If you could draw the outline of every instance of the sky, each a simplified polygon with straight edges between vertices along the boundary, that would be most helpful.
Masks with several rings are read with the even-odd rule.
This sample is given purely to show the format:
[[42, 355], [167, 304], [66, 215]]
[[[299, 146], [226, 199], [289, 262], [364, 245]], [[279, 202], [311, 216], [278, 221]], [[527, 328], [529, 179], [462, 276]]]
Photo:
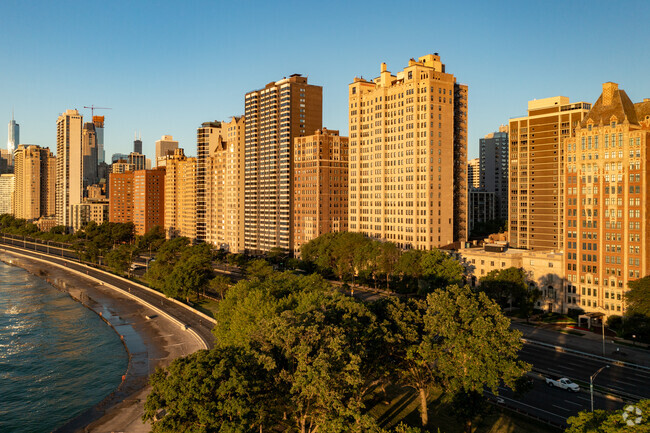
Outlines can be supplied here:
[[12, 109], [20, 126], [20, 143], [56, 148], [56, 118], [67, 109], [76, 108], [90, 121], [90, 105], [112, 108], [94, 112], [105, 117], [105, 155], [130, 152], [135, 131], [142, 135], [144, 153], [152, 157], [155, 143], [163, 135], [173, 135], [189, 155], [196, 155], [196, 130], [204, 121], [225, 120], [244, 113], [244, 94], [296, 72], [308, 76], [309, 83], [323, 86], [323, 126], [348, 134], [347, 88], [356, 75], [371, 79], [379, 75], [380, 63], [385, 61], [393, 74], [405, 68], [409, 59], [437, 52], [448, 71], [468, 87], [468, 158], [478, 157], [478, 140], [512, 118], [525, 115], [529, 100], [562, 95], [574, 101], [596, 102], [603, 82], [616, 81], [635, 103], [650, 95], [650, 24], [650, 2], [558, 1], [499, 2], [495, 1], [328, 1], [137, 1], [63, 1], [3, 0], [0, 17], [0, 123], [10, 121]]

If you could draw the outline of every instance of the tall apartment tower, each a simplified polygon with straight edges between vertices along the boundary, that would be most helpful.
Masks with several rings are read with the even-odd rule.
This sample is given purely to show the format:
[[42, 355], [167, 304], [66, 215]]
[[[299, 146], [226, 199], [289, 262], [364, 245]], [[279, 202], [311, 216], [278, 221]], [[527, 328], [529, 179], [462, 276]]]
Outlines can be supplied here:
[[135, 153], [142, 154], [142, 144], [141, 135], [139, 138], [136, 136], [134, 137], [133, 148], [133, 152]]
[[18, 144], [20, 144], [19, 133], [19, 124], [15, 122], [14, 118], [14, 114], [12, 110], [12, 118], [8, 125], [8, 140], [7, 149], [10, 156], [12, 156]]
[[300, 256], [300, 249], [302, 245], [325, 233], [347, 231], [348, 215], [348, 137], [340, 137], [339, 131], [323, 128], [312, 135], [296, 138], [294, 150], [294, 197], [293, 208], [294, 256]]
[[105, 158], [104, 135], [104, 116], [92, 116], [93, 122], [95, 127], [97, 148], [97, 164], [105, 163]]
[[509, 145], [508, 138], [508, 127], [504, 125], [500, 125], [498, 132], [489, 133], [483, 138], [479, 140], [480, 152], [480, 188], [488, 192], [493, 192], [495, 196], [495, 218], [503, 220], [507, 220], [508, 216], [508, 152]]
[[296, 137], [312, 134], [322, 127], [322, 87], [309, 84], [307, 78], [296, 73], [287, 78], [267, 84], [264, 89], [252, 91], [245, 95], [246, 134], [245, 139], [245, 210], [244, 247], [247, 252], [256, 254], [278, 248], [288, 252], [293, 250], [292, 210], [293, 206], [292, 188], [293, 154], [293, 144]]
[[206, 196], [206, 241], [232, 253], [244, 252], [244, 195], [245, 135], [245, 116], [234, 117], [228, 122], [221, 122], [219, 139], [214, 148], [210, 148], [207, 173]]
[[98, 182], [98, 152], [97, 135], [94, 123], [87, 122], [83, 125], [82, 138], [82, 155], [83, 177], [83, 183], [84, 191], [87, 186], [95, 184]]
[[224, 139], [222, 131], [222, 124], [219, 120], [218, 121], [204, 122], [197, 130], [197, 162], [196, 185], [196, 233], [197, 239], [204, 241], [209, 241], [210, 221], [207, 213], [212, 210], [209, 205], [209, 191], [212, 173], [210, 171], [210, 157], [217, 149], [223, 145]]
[[0, 174], [0, 215], [5, 214], [13, 214], [13, 200], [15, 188], [15, 174]]
[[132, 152], [128, 155], [128, 159], [127, 159], [129, 164], [133, 164], [134, 168], [134, 170], [145, 170], [146, 168], [146, 156], [142, 154], [136, 152]]
[[627, 95], [616, 83], [609, 82], [602, 85], [602, 94], [576, 129], [575, 137], [566, 140], [566, 208], [564, 214], [566, 221], [564, 266], [569, 284], [566, 293], [566, 306], [621, 316], [625, 311], [624, 297], [628, 282], [650, 274], [650, 232], [648, 227], [650, 195], [648, 172], [648, 146], [650, 142], [650, 98], [634, 105]]
[[71, 226], [70, 213], [70, 205], [81, 203], [84, 189], [83, 184], [82, 132], [83, 118], [76, 109], [66, 111], [57, 118], [57, 154], [56, 161], [57, 165], [56, 174], [56, 217], [58, 225]]
[[43, 216], [47, 217], [55, 215], [56, 158], [49, 149], [33, 145], [19, 145], [14, 153], [15, 185], [13, 203], [14, 217], [30, 220], [34, 220]]
[[196, 188], [196, 180], [197, 162], [196, 158], [187, 158], [182, 148], [174, 150], [174, 155], [167, 157], [165, 173], [165, 204], [164, 208], [165, 212], [164, 225], [166, 237], [171, 238], [182, 236], [192, 239], [197, 239]]
[[133, 205], [134, 201], [133, 194], [134, 170], [118, 173], [114, 172], [109, 174], [109, 222], [125, 223], [133, 222]]
[[508, 223], [510, 244], [514, 247], [535, 250], [556, 250], [562, 248], [564, 203], [564, 157], [565, 141], [575, 135], [575, 130], [592, 106], [585, 102], [571, 103], [567, 97], [557, 96], [528, 102], [528, 116], [510, 119], [509, 126], [510, 147], [509, 152], [510, 163], [509, 172], [509, 208]]
[[468, 161], [467, 175], [468, 183], [468, 188], [479, 189], [481, 184], [480, 162], [480, 158], [475, 158]]
[[143, 235], [155, 226], [164, 227], [164, 206], [165, 198], [164, 194], [165, 180], [165, 168], [160, 167], [152, 170], [139, 170], [133, 172], [133, 222], [135, 226], [135, 231], [137, 235]]
[[381, 66], [380, 76], [371, 81], [357, 78], [349, 86], [349, 114], [350, 136], [349, 176], [349, 231], [365, 233], [374, 238], [393, 242], [403, 248], [431, 249], [467, 240], [467, 86], [457, 84], [454, 75], [446, 73], [437, 53], [410, 60], [408, 66], [396, 76], [387, 71], [385, 62]]
[[164, 160], [167, 155], [173, 155], [174, 150], [178, 149], [179, 145], [178, 141], [173, 140], [173, 136], [169, 135], [163, 135], [161, 139], [155, 142], [155, 158], [156, 166], [158, 166], [158, 160]]

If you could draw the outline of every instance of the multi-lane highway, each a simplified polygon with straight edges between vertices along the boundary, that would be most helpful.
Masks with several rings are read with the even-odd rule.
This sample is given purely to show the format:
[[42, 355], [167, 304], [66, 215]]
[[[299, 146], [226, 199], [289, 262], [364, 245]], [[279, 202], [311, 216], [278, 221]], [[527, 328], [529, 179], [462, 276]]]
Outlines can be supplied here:
[[[209, 348], [213, 347], [214, 338], [211, 330], [214, 324], [196, 312], [168, 299], [161, 294], [143, 288], [139, 285], [130, 281], [79, 263], [71, 259], [72, 252], [49, 245], [26, 242], [8, 238], [2, 236], [2, 248], [10, 252], [15, 252], [40, 259], [47, 258], [48, 262], [65, 266], [71, 269], [81, 272], [98, 279], [108, 284], [124, 290], [148, 303], [161, 309], [178, 321], [186, 325], [196, 332]], [[40, 251], [47, 252], [42, 248], [49, 248], [50, 255], [40, 253]], [[11, 246], [12, 242], [15, 242], [15, 246]], [[37, 251], [28, 251], [35, 248]]]

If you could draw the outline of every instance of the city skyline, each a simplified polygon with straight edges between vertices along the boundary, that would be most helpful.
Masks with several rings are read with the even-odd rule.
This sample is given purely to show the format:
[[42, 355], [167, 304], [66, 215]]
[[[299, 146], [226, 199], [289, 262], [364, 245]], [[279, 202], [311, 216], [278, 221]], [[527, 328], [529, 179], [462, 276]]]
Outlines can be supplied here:
[[[164, 135], [173, 135], [190, 156], [194, 155], [196, 128], [206, 121], [225, 120], [244, 113], [244, 94], [271, 76], [280, 78], [297, 72], [309, 77], [309, 81], [323, 87], [323, 126], [349, 134], [347, 122], [347, 87], [356, 76], [368, 78], [375, 76], [377, 62], [386, 62], [389, 70], [400, 70], [407, 58], [438, 51], [460, 82], [469, 86], [468, 158], [478, 157], [478, 139], [513, 117], [524, 115], [522, 103], [535, 98], [566, 96], [573, 100], [596, 100], [599, 83], [613, 81], [622, 84], [636, 101], [650, 94], [650, 85], [640, 75], [650, 61], [643, 56], [630, 56], [630, 52], [642, 52], [650, 31], [641, 23], [650, 6], [640, 2], [629, 3], [627, 8], [611, 11], [601, 2], [592, 3], [587, 11], [581, 4], [552, 5], [539, 11], [530, 6], [507, 2], [494, 5], [466, 1], [463, 6], [419, 3], [399, 10], [391, 9], [391, 31], [409, 33], [409, 45], [395, 38], [359, 51], [351, 48], [350, 41], [372, 36], [385, 7], [366, 8], [361, 5], [346, 5], [345, 14], [339, 3], [322, 10], [308, 4], [299, 9], [265, 4], [253, 9], [242, 5], [229, 5], [228, 16], [216, 34], [206, 24], [221, 6], [203, 3], [179, 12], [172, 2], [153, 8], [117, 2], [110, 5], [90, 5], [70, 15], [50, 4], [28, 5], [10, 2], [7, 13], [15, 17], [1, 31], [7, 52], [23, 67], [6, 71], [0, 108], [8, 123], [12, 106], [21, 125], [21, 144], [34, 144], [54, 149], [56, 138], [55, 116], [76, 107], [88, 122], [92, 112], [82, 108], [94, 104], [113, 109], [97, 113], [106, 116], [106, 153], [129, 153], [134, 129], [142, 132], [145, 154], [152, 155], [155, 140]], [[98, 27], [88, 38], [62, 40], [58, 30], [92, 15]], [[76, 53], [88, 45], [102, 47], [95, 53], [95, 66], [84, 73], [76, 72]], [[565, 42], [569, 33], [587, 35], [594, 42], [578, 48]], [[416, 25], [412, 14], [434, 18], [436, 31], [433, 38], [429, 27]], [[316, 12], [324, 26], [314, 26], [303, 18]], [[175, 29], [186, 28], [190, 31], [159, 30], [159, 25], [173, 20]], [[19, 30], [30, 27], [30, 22], [44, 22], [38, 30], [27, 34]], [[290, 20], [292, 25], [278, 31], [277, 20]], [[518, 54], [505, 62], [498, 60], [512, 50]], [[199, 54], [205, 63], [197, 69], [193, 61]], [[611, 30], [602, 37], [595, 29], [606, 27]], [[52, 49], [55, 43], [71, 49], [62, 51]], [[288, 43], [299, 35], [301, 44]], [[529, 41], [535, 41], [535, 50], [529, 50]], [[458, 10], [463, 10], [463, 19], [457, 20]], [[362, 12], [364, 19], [359, 22], [354, 18]], [[278, 55], [277, 46], [288, 47]]]

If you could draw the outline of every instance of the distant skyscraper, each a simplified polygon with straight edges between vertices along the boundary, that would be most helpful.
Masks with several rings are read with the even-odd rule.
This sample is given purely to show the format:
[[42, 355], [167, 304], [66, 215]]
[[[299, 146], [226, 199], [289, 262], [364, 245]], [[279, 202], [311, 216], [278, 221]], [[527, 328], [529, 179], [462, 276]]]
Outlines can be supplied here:
[[98, 165], [98, 144], [95, 124], [89, 122], [84, 124], [82, 134], [82, 153], [83, 175], [83, 184], [84, 190], [88, 186], [98, 182], [98, 177], [97, 173]]
[[310, 135], [322, 127], [322, 87], [308, 84], [307, 78], [296, 73], [287, 78], [267, 84], [265, 88], [247, 93], [245, 99], [246, 136], [245, 141], [245, 251], [255, 254], [279, 248], [289, 253], [293, 250], [292, 205], [292, 179], [294, 138], [301, 136]]
[[12, 119], [8, 125], [8, 140], [7, 149], [9, 153], [9, 160], [10, 166], [13, 157], [13, 153], [17, 146], [20, 142], [19, 135], [19, 124], [16, 123], [14, 119], [14, 114], [12, 110]]
[[13, 214], [12, 196], [14, 196], [15, 180], [15, 174], [0, 174], [0, 215], [5, 214]]
[[139, 138], [138, 139], [136, 135], [134, 142], [133, 152], [137, 153], [142, 154], [142, 142], [141, 137]]
[[129, 155], [128, 154], [118, 153], [114, 153], [111, 158], [111, 163], [115, 163], [121, 160], [128, 160]]
[[178, 141], [173, 140], [173, 136], [169, 135], [163, 135], [161, 139], [155, 142], [155, 158], [156, 166], [158, 166], [158, 161], [160, 158], [164, 159], [168, 154], [173, 156], [174, 150], [178, 149], [179, 145]]
[[57, 118], [57, 132], [56, 183], [56, 218], [59, 225], [71, 226], [70, 213], [70, 205], [82, 202], [84, 189], [83, 184], [82, 131], [83, 118], [77, 110], [68, 110]]
[[465, 241], [467, 237], [467, 85], [457, 84], [455, 75], [446, 72], [445, 66], [436, 53], [409, 60], [408, 66], [394, 76], [388, 71], [385, 62], [381, 65], [380, 76], [371, 81], [356, 77], [349, 87], [349, 123], [350, 127], [349, 148], [349, 231], [365, 233], [373, 238], [393, 242], [400, 247], [426, 250]]
[[508, 138], [508, 126], [502, 125], [497, 132], [490, 133], [480, 140], [480, 186], [482, 190], [489, 192], [493, 192], [495, 196], [495, 207], [494, 214], [496, 219], [507, 220], [508, 216], [508, 149], [509, 145]]
[[93, 116], [93, 123], [95, 127], [97, 147], [97, 158], [98, 164], [105, 162], [104, 134], [104, 116]]
[[128, 158], [128, 162], [134, 165], [134, 170], [142, 170], [146, 169], [146, 156], [136, 152], [133, 152], [129, 154]]
[[472, 188], [476, 189], [480, 188], [480, 158], [475, 158], [468, 161], [468, 186], [471, 190]]

